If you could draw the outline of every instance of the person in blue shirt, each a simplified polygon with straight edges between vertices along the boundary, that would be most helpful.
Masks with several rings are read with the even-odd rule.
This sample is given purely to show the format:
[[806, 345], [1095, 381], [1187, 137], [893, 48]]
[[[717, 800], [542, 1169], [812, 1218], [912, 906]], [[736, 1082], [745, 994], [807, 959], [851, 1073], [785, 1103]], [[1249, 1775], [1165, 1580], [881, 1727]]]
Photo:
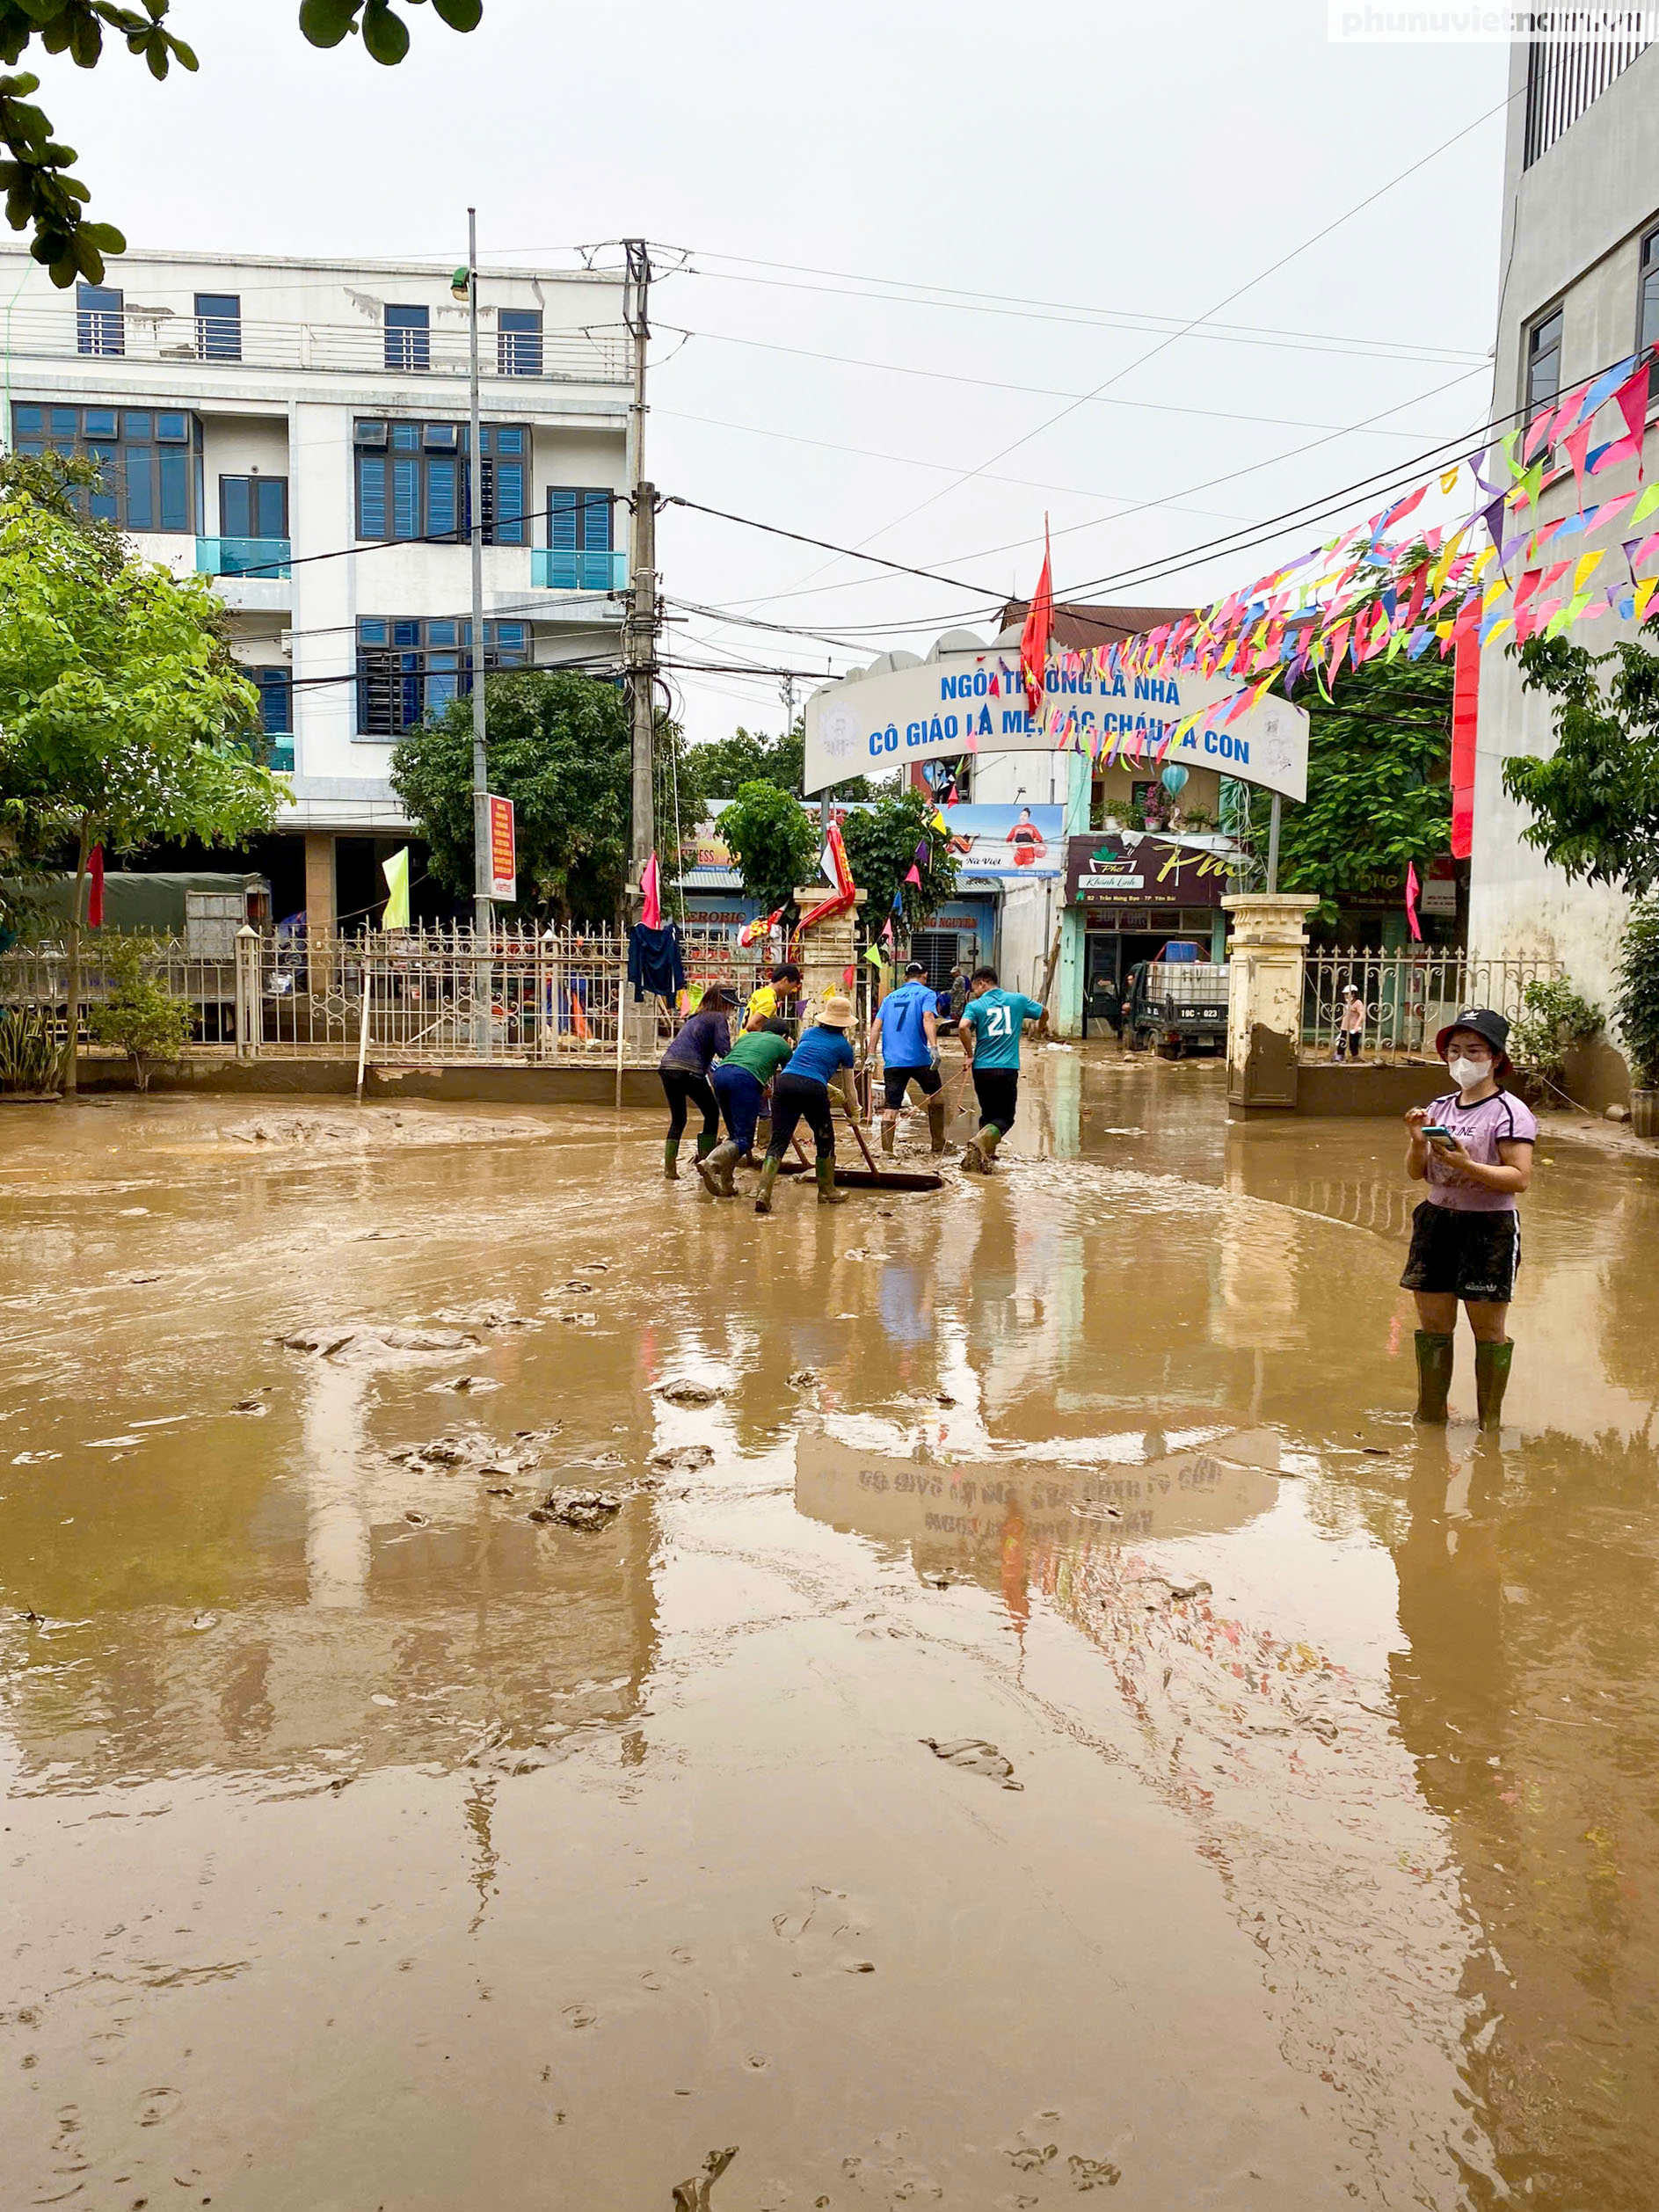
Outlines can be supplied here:
[[818, 1192], [819, 1204], [845, 1204], [845, 1197], [834, 1185], [834, 1142], [829, 1088], [833, 1080], [841, 1090], [848, 1118], [855, 1124], [861, 1119], [854, 1079], [855, 1055], [847, 1033], [855, 1015], [851, 998], [832, 992], [821, 1002], [816, 1023], [804, 1030], [789, 1060], [773, 1081], [771, 1134], [754, 1207], [758, 1214], [770, 1213], [773, 1187], [789, 1142], [800, 1120], [806, 1119], [815, 1139]]
[[884, 1065], [884, 1107], [882, 1116], [882, 1146], [884, 1153], [894, 1152], [898, 1117], [909, 1085], [913, 1082], [927, 1100], [932, 1153], [942, 1155], [945, 1149], [945, 1107], [935, 1050], [937, 1022], [936, 995], [927, 984], [925, 966], [914, 960], [907, 966], [905, 983], [883, 1000], [871, 1024], [870, 1035], [872, 1051], [879, 1047]]
[[962, 1163], [964, 1172], [992, 1174], [996, 1148], [1013, 1124], [1017, 1108], [1021, 1036], [1025, 1020], [1037, 1021], [1038, 1037], [1047, 1033], [1047, 1007], [1025, 994], [1000, 990], [995, 969], [984, 965], [974, 971], [959, 1031], [971, 1071], [982, 1124], [976, 1137], [964, 1146]]

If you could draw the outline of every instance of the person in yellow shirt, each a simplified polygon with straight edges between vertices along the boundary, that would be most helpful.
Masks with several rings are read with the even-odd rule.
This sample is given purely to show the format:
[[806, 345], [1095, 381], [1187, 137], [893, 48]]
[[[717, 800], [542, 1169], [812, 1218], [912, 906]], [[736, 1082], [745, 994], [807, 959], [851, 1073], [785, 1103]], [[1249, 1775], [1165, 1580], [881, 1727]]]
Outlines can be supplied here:
[[759, 986], [748, 1000], [744, 1027], [750, 1030], [760, 1030], [766, 1022], [781, 1015], [787, 1019], [793, 1014], [793, 1003], [802, 988], [802, 973], [798, 966], [789, 962], [773, 968], [770, 981]]

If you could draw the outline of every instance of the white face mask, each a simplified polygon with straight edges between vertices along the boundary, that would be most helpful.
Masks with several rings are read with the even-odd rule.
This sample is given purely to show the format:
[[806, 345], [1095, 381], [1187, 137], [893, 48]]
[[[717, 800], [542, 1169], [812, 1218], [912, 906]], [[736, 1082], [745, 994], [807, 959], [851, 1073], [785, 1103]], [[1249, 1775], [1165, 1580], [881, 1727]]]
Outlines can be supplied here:
[[1459, 1054], [1450, 1058], [1447, 1064], [1450, 1072], [1462, 1091], [1473, 1088], [1491, 1074], [1491, 1062], [1473, 1059]]

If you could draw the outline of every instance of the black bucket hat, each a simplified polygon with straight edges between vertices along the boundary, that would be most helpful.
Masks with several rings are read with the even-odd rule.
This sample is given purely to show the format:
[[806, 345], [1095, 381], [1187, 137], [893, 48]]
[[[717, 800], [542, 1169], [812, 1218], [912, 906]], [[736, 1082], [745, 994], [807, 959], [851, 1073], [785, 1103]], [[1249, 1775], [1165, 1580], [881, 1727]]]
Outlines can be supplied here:
[[1447, 1056], [1448, 1041], [1457, 1031], [1466, 1030], [1479, 1036], [1493, 1047], [1500, 1073], [1509, 1072], [1511, 1065], [1506, 1051], [1510, 1025], [1506, 1018], [1492, 1009], [1473, 1008], [1463, 1009], [1452, 1022], [1441, 1029], [1436, 1037], [1436, 1051], [1444, 1060]]

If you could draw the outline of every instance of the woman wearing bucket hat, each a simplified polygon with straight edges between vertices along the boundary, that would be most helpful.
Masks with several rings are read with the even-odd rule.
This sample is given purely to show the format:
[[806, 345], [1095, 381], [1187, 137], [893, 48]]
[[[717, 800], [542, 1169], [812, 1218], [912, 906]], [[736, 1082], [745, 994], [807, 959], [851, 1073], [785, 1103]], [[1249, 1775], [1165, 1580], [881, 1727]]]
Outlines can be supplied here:
[[1464, 1008], [1437, 1037], [1436, 1044], [1459, 1088], [1405, 1116], [1409, 1131], [1407, 1175], [1428, 1184], [1428, 1197], [1415, 1208], [1408, 1259], [1401, 1282], [1415, 1294], [1420, 1324], [1415, 1341], [1419, 1380], [1417, 1420], [1438, 1423], [1446, 1421], [1458, 1303], [1462, 1301], [1474, 1337], [1477, 1408], [1481, 1429], [1497, 1429], [1512, 1356], [1506, 1320], [1520, 1252], [1517, 1196], [1529, 1187], [1538, 1124], [1528, 1108], [1503, 1087], [1512, 1070], [1506, 1049], [1510, 1023], [1490, 1008]]
[[814, 1134], [819, 1202], [823, 1204], [845, 1204], [845, 1195], [834, 1188], [834, 1142], [829, 1088], [833, 1080], [840, 1088], [848, 1118], [856, 1124], [860, 1117], [853, 1075], [856, 1059], [847, 1033], [855, 1019], [852, 999], [833, 992], [823, 998], [815, 1024], [805, 1030], [789, 1060], [774, 1080], [770, 1141], [763, 1163], [755, 1207], [757, 1213], [770, 1213], [773, 1188], [786, 1150], [799, 1122], [804, 1118]]

